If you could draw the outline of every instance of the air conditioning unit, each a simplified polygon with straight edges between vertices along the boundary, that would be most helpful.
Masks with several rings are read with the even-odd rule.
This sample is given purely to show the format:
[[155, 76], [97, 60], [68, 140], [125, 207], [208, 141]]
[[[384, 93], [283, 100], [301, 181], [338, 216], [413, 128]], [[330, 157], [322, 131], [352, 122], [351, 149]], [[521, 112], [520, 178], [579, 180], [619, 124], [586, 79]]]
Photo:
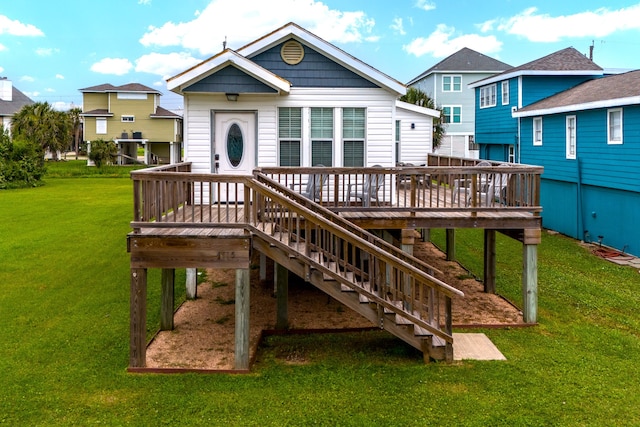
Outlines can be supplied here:
[[133, 139], [142, 139], [142, 132], [133, 132]]

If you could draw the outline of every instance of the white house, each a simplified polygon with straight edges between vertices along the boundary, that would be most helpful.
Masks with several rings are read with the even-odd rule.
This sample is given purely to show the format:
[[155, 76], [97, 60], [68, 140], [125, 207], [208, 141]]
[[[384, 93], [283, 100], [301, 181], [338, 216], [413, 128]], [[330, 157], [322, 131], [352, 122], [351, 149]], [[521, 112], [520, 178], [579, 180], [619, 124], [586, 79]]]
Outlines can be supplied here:
[[248, 174], [257, 166], [316, 166], [395, 166], [398, 161], [424, 163], [432, 147], [432, 121], [440, 112], [397, 101], [406, 91], [406, 86], [293, 23], [289, 23], [269, 34], [252, 42], [236, 51], [227, 49], [168, 80], [168, 89], [184, 97], [184, 134], [185, 160], [192, 162], [192, 171], [198, 173]]

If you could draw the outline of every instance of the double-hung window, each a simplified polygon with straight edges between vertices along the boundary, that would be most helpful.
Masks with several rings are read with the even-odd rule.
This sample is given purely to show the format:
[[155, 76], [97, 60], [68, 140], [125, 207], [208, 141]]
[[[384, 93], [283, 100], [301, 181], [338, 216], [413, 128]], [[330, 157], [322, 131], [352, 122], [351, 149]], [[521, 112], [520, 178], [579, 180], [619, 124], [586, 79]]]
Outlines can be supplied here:
[[343, 166], [348, 167], [360, 167], [364, 166], [365, 160], [365, 108], [343, 108], [342, 115], [343, 155]]
[[534, 118], [533, 119], [533, 145], [536, 146], [541, 146], [542, 144], [542, 117], [536, 117]]
[[566, 116], [566, 159], [575, 159], [576, 157], [577, 142], [576, 137], [577, 133], [576, 130], [576, 116]]
[[395, 120], [395, 158], [397, 163], [401, 160], [400, 151], [401, 128], [401, 121], [399, 120]]
[[105, 118], [100, 117], [96, 118], [96, 134], [107, 134], [107, 119]]
[[502, 105], [508, 105], [510, 101], [509, 98], [510, 97], [509, 90], [509, 81], [504, 81], [501, 83], [502, 99]]
[[333, 108], [311, 108], [311, 165], [315, 166], [319, 165], [328, 166], [333, 166], [333, 135], [334, 131], [333, 120]]
[[295, 107], [282, 107], [278, 109], [278, 129], [279, 151], [279, 162], [280, 166], [301, 166], [301, 146], [302, 124], [302, 109]]
[[443, 106], [443, 118], [444, 123], [452, 123], [454, 124], [461, 123], [461, 106]]
[[615, 109], [609, 109], [607, 115], [608, 113], [608, 144], [623, 144], [623, 113], [621, 108], [617, 108]]
[[442, 92], [460, 92], [462, 87], [461, 82], [461, 76], [457, 75], [444, 75], [442, 81]]
[[492, 107], [496, 106], [496, 83], [491, 85], [485, 86], [480, 88], [480, 108], [485, 108]]

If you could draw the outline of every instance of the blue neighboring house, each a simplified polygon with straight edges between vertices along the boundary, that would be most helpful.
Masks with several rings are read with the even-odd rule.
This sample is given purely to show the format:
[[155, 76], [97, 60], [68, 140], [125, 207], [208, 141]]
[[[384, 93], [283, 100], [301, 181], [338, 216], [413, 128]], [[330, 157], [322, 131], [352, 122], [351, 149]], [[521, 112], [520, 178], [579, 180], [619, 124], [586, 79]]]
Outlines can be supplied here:
[[479, 146], [479, 158], [498, 161], [520, 162], [519, 145], [518, 120], [512, 116], [512, 111], [521, 109], [540, 100], [575, 86], [585, 81], [603, 76], [603, 69], [574, 48], [569, 47], [523, 65], [509, 69], [497, 75], [471, 83], [469, 87], [475, 90], [475, 141]]
[[640, 257], [640, 181], [637, 174], [640, 169], [640, 70], [588, 81], [552, 96], [519, 109], [513, 113], [513, 119], [519, 123], [521, 158], [523, 163], [545, 166], [541, 179], [541, 199], [544, 226], [580, 240], [597, 242]]

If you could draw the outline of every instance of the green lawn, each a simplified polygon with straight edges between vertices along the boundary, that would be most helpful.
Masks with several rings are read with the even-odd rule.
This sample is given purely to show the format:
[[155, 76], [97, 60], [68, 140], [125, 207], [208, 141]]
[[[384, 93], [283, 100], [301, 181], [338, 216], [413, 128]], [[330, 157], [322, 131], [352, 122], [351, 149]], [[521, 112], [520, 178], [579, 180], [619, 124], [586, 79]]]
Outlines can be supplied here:
[[[0, 191], [0, 350], [0, 424], [13, 425], [356, 425], [414, 426], [433, 425], [521, 426], [556, 425], [640, 425], [640, 275], [635, 269], [617, 266], [593, 256], [571, 239], [544, 234], [539, 250], [539, 325], [529, 329], [483, 330], [509, 359], [501, 362], [466, 362], [460, 365], [422, 364], [419, 354], [383, 332], [350, 334], [270, 337], [251, 375], [140, 375], [126, 373], [128, 361], [129, 272], [126, 239], [132, 214], [132, 188], [126, 172], [95, 174], [74, 161], [49, 166], [50, 176], [43, 187], [22, 190]], [[520, 304], [521, 245], [498, 235], [498, 292]], [[481, 231], [473, 230], [458, 233], [458, 256], [476, 275], [481, 276]], [[150, 272], [149, 330], [152, 334], [158, 323], [159, 271]], [[287, 351], [302, 352], [311, 363], [299, 366], [284, 364], [278, 356]], [[433, 241], [442, 245], [444, 232], [433, 230]]]

